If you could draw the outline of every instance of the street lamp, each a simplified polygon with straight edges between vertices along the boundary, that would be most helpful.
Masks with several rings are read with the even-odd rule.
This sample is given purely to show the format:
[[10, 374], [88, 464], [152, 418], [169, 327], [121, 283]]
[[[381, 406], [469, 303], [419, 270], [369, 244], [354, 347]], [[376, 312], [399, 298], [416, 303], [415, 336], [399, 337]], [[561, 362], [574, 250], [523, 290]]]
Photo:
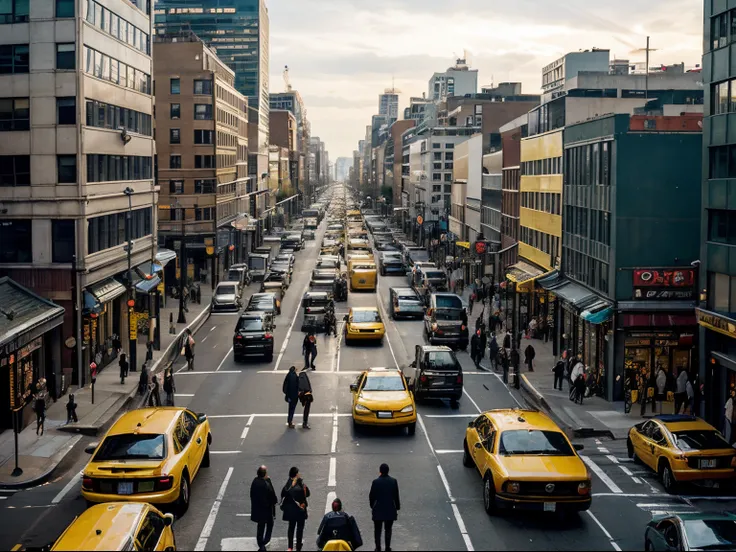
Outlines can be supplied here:
[[[187, 324], [185, 313], [184, 294], [184, 281], [187, 272], [186, 259], [186, 245], [185, 240], [186, 236], [185, 229], [185, 217], [186, 209], [182, 207], [177, 198], [176, 198], [170, 209], [170, 213], [174, 210], [181, 212], [180, 252], [179, 267], [179, 308], [177, 322], [179, 324]], [[211, 276], [214, 282], [214, 269]]]
[[132, 195], [136, 192], [130, 187], [126, 187], [123, 192], [128, 197], [128, 210], [126, 216], [126, 224], [125, 228], [126, 236], [126, 244], [125, 248], [127, 253], [128, 272], [127, 276], [128, 294], [127, 306], [128, 310], [129, 336], [129, 365], [131, 371], [137, 371], [137, 322], [135, 312], [135, 297], [132, 274], [132, 250], [133, 246], [132, 231]]

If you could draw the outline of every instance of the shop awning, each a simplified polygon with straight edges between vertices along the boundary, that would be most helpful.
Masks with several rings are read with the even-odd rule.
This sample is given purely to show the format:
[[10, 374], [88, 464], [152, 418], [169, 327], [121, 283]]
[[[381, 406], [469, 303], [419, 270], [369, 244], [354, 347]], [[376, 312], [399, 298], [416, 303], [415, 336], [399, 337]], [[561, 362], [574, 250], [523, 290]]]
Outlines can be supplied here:
[[506, 274], [507, 279], [517, 284], [516, 289], [521, 292], [530, 291], [531, 287], [535, 280], [546, 274], [544, 271], [526, 262], [521, 261], [508, 267]]
[[561, 275], [556, 269], [542, 276], [537, 279], [537, 284], [541, 286], [542, 288], [547, 290], [551, 290], [558, 286], [563, 284], [565, 280]]
[[126, 292], [126, 288], [119, 282], [111, 278], [109, 278], [87, 286], [86, 290], [94, 296], [99, 303], [105, 303], [114, 299], [120, 296]]
[[563, 278], [560, 284], [548, 287], [544, 284], [543, 288], [554, 292], [554, 294], [570, 305], [577, 309], [584, 309], [601, 299], [599, 296], [584, 286], [573, 282], [569, 279]]
[[163, 248], [159, 248], [158, 252], [156, 254], [155, 258], [156, 262], [162, 266], [166, 266], [169, 262], [173, 260], [177, 257], [177, 253], [172, 250]]
[[580, 314], [582, 318], [592, 324], [600, 324], [610, 319], [613, 313], [612, 303], [604, 300], [599, 300], [585, 308], [587, 309]]
[[86, 290], [83, 290], [83, 294], [82, 298], [83, 302], [83, 308], [82, 313], [86, 315], [94, 313], [100, 313], [102, 309], [101, 305], [96, 298], [96, 297]]
[[2, 277], [0, 281], [0, 347], [12, 342], [20, 336], [25, 335], [32, 340], [63, 323], [65, 308], [37, 295], [8, 277]]
[[135, 283], [136, 290], [145, 293], [150, 293], [154, 291], [161, 281], [160, 277], [156, 275], [149, 279], [143, 279]]
[[135, 270], [142, 279], [150, 279], [155, 275], [163, 271], [163, 266], [158, 263], [145, 262], [137, 266]]

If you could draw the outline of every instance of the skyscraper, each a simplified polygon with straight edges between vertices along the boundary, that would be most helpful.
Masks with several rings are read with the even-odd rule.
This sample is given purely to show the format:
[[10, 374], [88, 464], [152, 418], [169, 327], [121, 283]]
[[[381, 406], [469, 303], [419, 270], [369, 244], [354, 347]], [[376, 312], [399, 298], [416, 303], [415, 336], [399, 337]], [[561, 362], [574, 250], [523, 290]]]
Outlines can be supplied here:
[[388, 88], [384, 93], [379, 95], [379, 115], [395, 120], [398, 120], [398, 111], [399, 98], [398, 93], [399, 91], [393, 88]]

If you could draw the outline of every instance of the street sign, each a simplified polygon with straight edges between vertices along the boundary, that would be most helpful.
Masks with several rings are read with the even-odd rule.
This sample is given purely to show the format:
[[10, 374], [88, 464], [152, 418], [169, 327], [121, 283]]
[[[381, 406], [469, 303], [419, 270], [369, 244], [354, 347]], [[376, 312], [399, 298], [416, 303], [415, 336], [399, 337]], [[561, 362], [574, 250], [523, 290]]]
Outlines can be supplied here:
[[418, 224], [422, 225], [424, 220], [422, 216], [420, 215], [418, 215], [416, 220]]
[[459, 247], [467, 249], [470, 249], [470, 242], [461, 242], [459, 241], [455, 244]]
[[137, 319], [136, 312], [131, 308], [129, 311], [129, 323], [130, 327], [129, 330], [129, 340], [137, 340]]
[[214, 247], [212, 246], [206, 246], [206, 253], [208, 256], [212, 256], [214, 253]]

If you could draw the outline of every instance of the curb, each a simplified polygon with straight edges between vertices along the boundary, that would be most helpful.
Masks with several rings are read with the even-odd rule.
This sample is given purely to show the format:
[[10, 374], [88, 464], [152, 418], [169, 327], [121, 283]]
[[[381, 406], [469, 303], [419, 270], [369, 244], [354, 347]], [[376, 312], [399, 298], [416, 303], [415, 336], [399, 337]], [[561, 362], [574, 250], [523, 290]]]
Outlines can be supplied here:
[[70, 439], [69, 443], [52, 457], [53, 459], [48, 469], [38, 476], [29, 480], [17, 483], [0, 483], [0, 490], [21, 490], [37, 486], [46, 482], [54, 472], [58, 466], [77, 444], [82, 439], [82, 435], [76, 435]]

